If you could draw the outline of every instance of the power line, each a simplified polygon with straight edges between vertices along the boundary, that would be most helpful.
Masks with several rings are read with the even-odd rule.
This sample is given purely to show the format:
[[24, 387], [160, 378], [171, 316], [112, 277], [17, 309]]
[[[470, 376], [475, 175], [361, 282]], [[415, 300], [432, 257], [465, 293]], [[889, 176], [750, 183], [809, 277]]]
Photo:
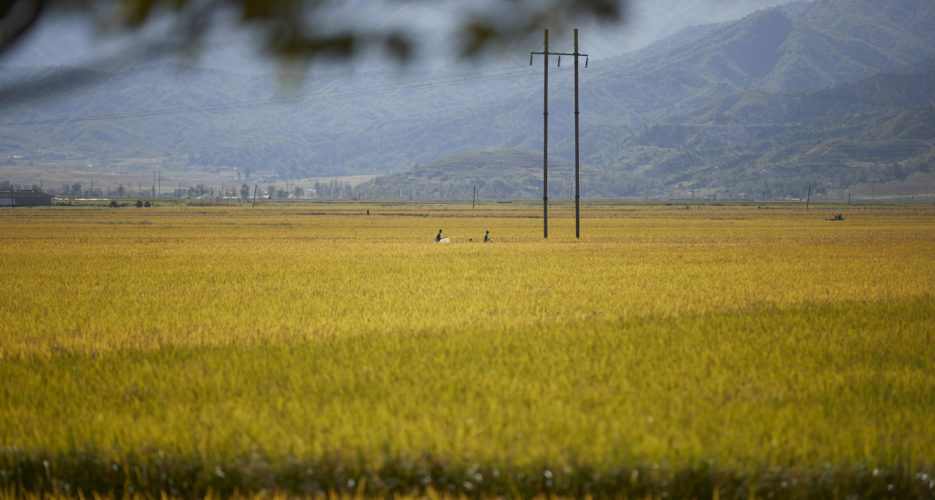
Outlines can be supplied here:
[[177, 114], [196, 113], [242, 108], [265, 107], [312, 99], [324, 102], [376, 94], [380, 94], [404, 90], [437, 88], [471, 82], [496, 80], [512, 78], [519, 75], [528, 74], [529, 70], [524, 67], [523, 69], [509, 68], [486, 73], [468, 73], [437, 78], [430, 78], [410, 81], [400, 85], [360, 87], [345, 91], [337, 91], [330, 90], [297, 95], [199, 106], [188, 106], [156, 110], [106, 114], [102, 115], [51, 119], [5, 123], [0, 123], [0, 127], [42, 125], [76, 123], [80, 122], [140, 118]]
[[617, 71], [612, 73], [616, 75], [633, 80], [641, 80], [656, 83], [664, 83], [687, 86], [702, 89], [716, 90], [725, 88], [740, 93], [754, 93], [780, 97], [794, 97], [806, 94], [806, 92], [784, 92], [774, 89], [770, 89], [743, 87], [726, 82], [715, 82], [695, 80], [693, 81], [671, 77], [656, 76], [644, 71], [637, 71]]
[[[760, 95], [772, 97], [791, 98], [803, 98], [831, 102], [835, 101], [844, 102], [853, 102], [849, 98], [834, 94], [830, 92], [835, 86], [820, 89], [796, 91], [783, 91], [778, 89], [749, 87], [742, 86], [726, 82], [717, 82], [683, 79], [673, 77], [657, 76], [645, 71], [630, 70], [632, 71], [618, 70], [607, 72], [630, 80], [640, 80], [652, 83], [659, 83], [684, 86], [710, 90], [729, 90], [735, 95]], [[888, 99], [870, 99], [865, 96], [860, 96], [861, 101], [865, 103], [881, 104], [886, 105], [892, 102]], [[848, 85], [856, 82], [845, 82], [840, 85]], [[875, 75], [867, 75], [872, 78]]]
[[[82, 122], [126, 119], [227, 110], [232, 109], [273, 106], [310, 99], [325, 102], [376, 94], [382, 94], [403, 90], [439, 88], [477, 81], [493, 81], [527, 74], [530, 70], [524, 67], [520, 69], [512, 67], [485, 73], [467, 73], [442, 77], [413, 80], [397, 85], [368, 86], [342, 91], [329, 90], [298, 95], [222, 103], [211, 105], [195, 106], [99, 115], [60, 118], [4, 123], [0, 123], [0, 127], [13, 127], [77, 123]], [[790, 98], [806, 96], [822, 100], [840, 100], [821, 91], [796, 93], [784, 92], [773, 89], [743, 87], [725, 82], [712, 82], [656, 76], [644, 71], [618, 71], [610, 73], [626, 79], [686, 86], [702, 89], [731, 91], [735, 94], [751, 95], [756, 94], [769, 96]], [[543, 54], [545, 50], [533, 53]], [[757, 124], [762, 127], [770, 124]], [[571, 53], [560, 53], [565, 56]]]

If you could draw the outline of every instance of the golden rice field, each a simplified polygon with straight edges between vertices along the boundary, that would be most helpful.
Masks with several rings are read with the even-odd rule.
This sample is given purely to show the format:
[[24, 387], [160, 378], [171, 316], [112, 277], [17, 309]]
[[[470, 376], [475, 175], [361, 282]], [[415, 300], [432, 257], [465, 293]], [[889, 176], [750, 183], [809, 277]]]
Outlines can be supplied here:
[[[548, 241], [542, 238], [541, 208], [534, 204], [361, 204], [275, 207], [33, 208], [0, 211], [0, 496], [83, 495], [203, 497], [207, 495], [529, 497], [538, 496], [692, 498], [935, 497], [935, 207], [826, 207], [597, 204], [585, 207], [578, 241], [569, 205], [552, 207]], [[448, 246], [431, 242], [439, 227], [453, 239]], [[478, 242], [488, 229], [494, 243]]]

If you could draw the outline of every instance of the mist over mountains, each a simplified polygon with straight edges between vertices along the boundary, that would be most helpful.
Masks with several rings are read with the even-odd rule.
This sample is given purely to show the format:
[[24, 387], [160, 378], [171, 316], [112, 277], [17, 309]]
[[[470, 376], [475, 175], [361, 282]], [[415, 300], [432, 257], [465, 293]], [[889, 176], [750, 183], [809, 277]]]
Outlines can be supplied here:
[[[0, 179], [29, 175], [51, 179], [95, 176], [97, 184], [146, 182], [156, 167], [174, 181], [271, 183], [345, 175], [381, 176], [359, 187], [358, 195], [374, 197], [458, 197], [479, 183], [489, 198], [541, 197], [542, 95], [542, 59], [528, 67], [529, 46], [517, 55], [457, 68], [394, 70], [313, 71], [301, 88], [284, 87], [279, 79], [254, 71], [233, 72], [222, 56], [212, 64], [161, 61], [125, 68], [70, 69], [68, 82], [61, 82], [61, 67], [42, 66], [50, 46], [37, 43], [4, 64], [0, 74], [0, 158]], [[868, 182], [884, 182], [930, 172], [935, 148], [935, 5], [921, 0], [814, 0], [738, 13], [736, 2], [710, 13], [704, 20], [723, 22], [694, 25], [632, 52], [649, 38], [581, 35], [581, 50], [590, 54], [589, 67], [580, 71], [582, 194], [588, 197], [651, 196], [675, 190], [707, 189], [735, 197], [796, 196], [806, 184], [825, 191]], [[557, 172], [550, 179], [550, 198], [569, 192], [568, 161], [573, 160], [572, 61], [564, 57], [560, 68], [550, 67], [550, 153]], [[702, 18], [703, 4], [673, 0], [665, 3], [672, 15], [651, 19]], [[571, 50], [567, 35], [550, 42], [553, 50]], [[731, 22], [722, 20], [730, 14], [748, 14]]]

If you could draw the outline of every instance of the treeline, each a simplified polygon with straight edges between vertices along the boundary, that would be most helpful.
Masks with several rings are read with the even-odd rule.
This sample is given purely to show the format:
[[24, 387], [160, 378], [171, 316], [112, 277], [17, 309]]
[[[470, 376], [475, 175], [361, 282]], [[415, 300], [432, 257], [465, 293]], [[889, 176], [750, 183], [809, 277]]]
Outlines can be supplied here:
[[41, 190], [39, 185], [28, 185], [14, 184], [6, 180], [0, 180], [0, 190], [34, 190], [39, 191]]
[[[521, 175], [517, 173], [520, 169], [505, 168], [504, 172], [509, 177], [479, 178], [466, 178], [448, 181], [432, 181], [424, 179], [381, 177], [360, 185], [357, 189], [359, 197], [369, 199], [471, 199], [476, 195], [478, 199], [512, 200], [517, 199], [541, 199], [543, 184], [542, 179], [531, 175]], [[586, 198], [614, 199], [641, 196], [660, 196], [666, 191], [662, 184], [648, 177], [634, 173], [606, 170], [596, 171], [582, 172], [580, 195]], [[550, 175], [548, 184], [550, 200], [574, 200], [575, 186], [573, 175]]]
[[79, 182], [62, 184], [59, 188], [42, 187], [36, 184], [30, 185], [14, 184], [7, 180], [0, 180], [0, 190], [34, 190], [65, 197], [113, 197], [117, 198], [138, 197], [152, 198], [159, 197], [188, 198], [238, 198], [245, 199], [252, 198], [255, 194], [259, 197], [271, 199], [307, 198], [318, 199], [356, 199], [361, 197], [361, 190], [346, 182], [335, 180], [324, 182], [317, 181], [311, 185], [302, 186], [287, 182], [286, 187], [269, 184], [264, 187], [254, 184], [243, 183], [216, 187], [203, 184], [175, 187], [169, 191], [157, 189], [155, 185], [126, 186], [120, 183], [116, 187], [108, 186], [104, 187], [92, 185], [84, 186]]

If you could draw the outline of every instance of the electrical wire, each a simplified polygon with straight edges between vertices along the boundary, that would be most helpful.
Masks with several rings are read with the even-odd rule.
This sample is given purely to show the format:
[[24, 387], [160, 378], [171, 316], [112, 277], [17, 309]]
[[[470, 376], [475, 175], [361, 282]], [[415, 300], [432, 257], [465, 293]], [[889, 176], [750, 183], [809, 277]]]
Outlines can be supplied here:
[[[493, 81], [512, 78], [537, 72], [538, 66], [532, 68], [522, 65], [493, 71], [478, 73], [467, 73], [411, 80], [398, 85], [387, 85], [367, 86], [344, 90], [337, 90], [333, 88], [323, 91], [294, 95], [199, 106], [193, 106], [121, 113], [114, 113], [92, 116], [58, 118], [4, 123], [0, 123], [0, 127], [15, 127], [62, 124], [96, 121], [142, 118], [192, 113], [200, 113], [238, 109], [274, 106], [310, 100], [318, 102], [331, 102], [378, 94], [384, 94], [408, 90], [421, 90], [439, 88], [473, 82]], [[729, 90], [735, 95], [761, 95], [790, 98], [805, 95], [822, 100], [835, 100], [832, 96], [822, 97], [821, 93], [791, 93], [770, 89], [742, 87], [724, 82], [718, 83], [657, 76], [644, 71], [610, 71], [609, 73], [627, 80], [686, 86], [700, 89], [715, 90]]]
[[211, 112], [232, 109], [273, 106], [314, 99], [319, 102], [326, 102], [357, 97], [416, 89], [430, 89], [456, 85], [471, 82], [492, 81], [510, 78], [530, 73], [529, 69], [523, 67], [523, 69], [511, 68], [484, 73], [469, 73], [417, 80], [412, 80], [399, 85], [367, 86], [341, 91], [329, 90], [296, 95], [253, 100], [230, 102], [211, 105], [193, 106], [121, 113], [114, 113], [92, 116], [61, 118], [4, 123], [0, 123], [0, 127], [12, 127], [63, 124], [94, 121], [140, 118], [178, 114]]

